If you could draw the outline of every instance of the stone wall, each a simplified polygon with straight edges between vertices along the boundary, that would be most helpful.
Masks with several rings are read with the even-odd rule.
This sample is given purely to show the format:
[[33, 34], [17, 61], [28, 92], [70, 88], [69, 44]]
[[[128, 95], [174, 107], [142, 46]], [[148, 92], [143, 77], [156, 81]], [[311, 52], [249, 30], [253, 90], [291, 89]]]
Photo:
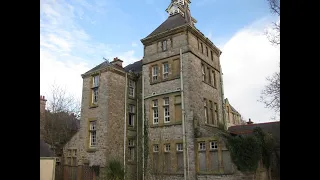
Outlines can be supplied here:
[[[81, 165], [85, 163], [89, 163], [89, 165], [98, 165], [101, 167], [105, 167], [107, 159], [114, 158], [123, 163], [124, 117], [125, 113], [124, 112], [125, 76], [109, 71], [100, 72], [99, 91], [99, 95], [98, 106], [94, 107], [90, 107], [91, 103], [91, 92], [92, 78], [91, 76], [83, 78], [82, 104], [81, 111], [80, 131], [64, 146], [64, 153], [70, 147], [77, 147], [78, 151], [78, 164]], [[94, 149], [89, 147], [89, 120], [96, 120], [97, 136], [97, 145]]]

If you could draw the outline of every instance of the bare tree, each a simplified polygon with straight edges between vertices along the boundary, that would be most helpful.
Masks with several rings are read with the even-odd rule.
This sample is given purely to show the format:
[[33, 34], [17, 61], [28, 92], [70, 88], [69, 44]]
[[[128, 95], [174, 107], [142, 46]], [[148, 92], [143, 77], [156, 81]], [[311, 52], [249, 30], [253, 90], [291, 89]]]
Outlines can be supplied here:
[[269, 108], [275, 110], [275, 112], [280, 112], [280, 72], [275, 72], [272, 77], [267, 77], [268, 85], [266, 85], [264, 90], [261, 93], [260, 99], [259, 101], [265, 104], [266, 108]]
[[[274, 45], [280, 45], [280, 21], [276, 22], [273, 22], [273, 28], [266, 31], [266, 35], [270, 42]], [[275, 14], [280, 17], [280, 0], [266, 0], [268, 1], [271, 12]]]
[[48, 105], [44, 115], [44, 133], [45, 141], [52, 146], [55, 154], [60, 151], [63, 145], [78, 131], [79, 127], [80, 108], [80, 104], [75, 97], [67, 93], [66, 90], [56, 85], [52, 85], [51, 92], [48, 99]]

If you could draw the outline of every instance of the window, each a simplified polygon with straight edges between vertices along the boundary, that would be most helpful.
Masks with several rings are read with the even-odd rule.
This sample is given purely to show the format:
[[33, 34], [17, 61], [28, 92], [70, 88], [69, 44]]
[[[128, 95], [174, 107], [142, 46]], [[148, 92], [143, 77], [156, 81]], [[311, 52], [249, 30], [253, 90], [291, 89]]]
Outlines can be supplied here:
[[90, 147], [95, 147], [97, 145], [96, 141], [97, 143], [96, 138], [96, 121], [91, 121], [90, 124], [90, 130], [89, 128], [90, 136]]
[[207, 101], [208, 100], [204, 99], [204, 113], [205, 123], [208, 123], [208, 118], [207, 105]]
[[170, 144], [165, 144], [165, 148], [164, 151], [166, 152], [170, 152]]
[[129, 138], [128, 143], [129, 148], [130, 146], [134, 146], [134, 140], [130, 139]]
[[217, 124], [219, 122], [218, 109], [218, 104], [216, 103], [214, 103], [215, 111], [215, 123]]
[[153, 100], [153, 107], [158, 107], [158, 100]]
[[208, 56], [209, 55], [208, 52], [208, 47], [206, 47], [206, 55]]
[[92, 87], [94, 88], [99, 86], [99, 75], [95, 75], [97, 76], [93, 76], [93, 86]]
[[95, 105], [96, 104], [98, 103], [98, 95], [99, 79], [99, 75], [95, 75], [97, 76], [93, 76], [92, 79], [92, 84], [93, 82], [92, 87], [92, 101], [91, 103]]
[[[167, 41], [165, 40], [163, 41], [162, 42], [162, 50], [165, 51], [167, 50]], [[176, 13], [176, 12], [175, 11], [175, 13]]]
[[208, 79], [209, 77], [208, 82], [210, 85], [212, 82], [211, 81], [211, 77], [210, 68], [208, 66], [207, 70], [208, 74], [209, 72]]
[[128, 149], [129, 149], [128, 153], [128, 157], [129, 161], [133, 161], [134, 159], [135, 149], [134, 144], [134, 140], [130, 139], [129, 141], [128, 139]]
[[212, 50], [210, 50], [211, 55], [211, 59], [213, 62], [213, 54]]
[[168, 77], [169, 70], [169, 66], [168, 63], [164, 63], [163, 66], [163, 79], [167, 79]]
[[158, 152], [159, 151], [159, 147], [158, 144], [154, 144], [156, 145], [153, 145], [153, 152]]
[[153, 66], [152, 71], [152, 80], [153, 82], [157, 81], [158, 73], [158, 66]]
[[68, 149], [67, 152], [66, 164], [70, 166], [77, 166], [77, 150], [75, 149]]
[[133, 105], [129, 105], [129, 118], [128, 125], [130, 126], [134, 126], [135, 112], [135, 106]]
[[73, 151], [73, 156], [77, 156], [77, 150], [75, 148]]
[[213, 141], [211, 142], [210, 143], [210, 149], [212, 150], [216, 150], [217, 148], [217, 142]]
[[211, 117], [210, 124], [213, 123], [211, 124], [216, 124], [214, 123], [214, 119], [213, 116], [214, 118], [213, 108], [213, 104], [211, 100], [209, 100], [210, 110], [210, 115]]
[[181, 143], [176, 144], [177, 148], [176, 146], [177, 151], [181, 152], [182, 150], [183, 152], [183, 144]]
[[212, 71], [212, 79], [211, 77], [212, 82], [211, 82], [214, 88], [215, 86], [216, 88], [215, 79], [215, 71]]
[[164, 98], [164, 122], [166, 123], [170, 122], [170, 115], [169, 102], [169, 98], [167, 97], [168, 98]]
[[170, 118], [169, 107], [167, 106], [168, 107], [164, 107], [164, 122], [166, 123], [170, 122]]
[[202, 151], [206, 150], [205, 142], [200, 142], [199, 145], [199, 150]]
[[130, 97], [134, 97], [135, 95], [135, 82], [133, 80], [129, 80], [129, 95]]
[[165, 98], [164, 99], [164, 105], [169, 105], [169, 98], [167, 97]]
[[200, 42], [201, 52], [203, 53], [204, 52], [203, 48], [203, 44], [204, 43]]
[[92, 104], [97, 104], [98, 102], [98, 88], [94, 88], [92, 91]]
[[203, 63], [201, 67], [202, 69], [202, 81], [205, 81], [205, 69]]
[[153, 100], [153, 124], [158, 124], [158, 100]]

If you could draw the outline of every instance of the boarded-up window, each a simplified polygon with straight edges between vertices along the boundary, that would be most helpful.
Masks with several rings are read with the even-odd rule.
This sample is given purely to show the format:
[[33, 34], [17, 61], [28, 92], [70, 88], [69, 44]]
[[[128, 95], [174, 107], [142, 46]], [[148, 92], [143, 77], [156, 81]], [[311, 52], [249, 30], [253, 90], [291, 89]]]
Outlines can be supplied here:
[[183, 172], [183, 153], [182, 152], [178, 152], [176, 155], [177, 159], [177, 171], [179, 172]]
[[181, 96], [179, 95], [180, 96], [175, 96], [175, 119], [176, 121], [180, 121], [182, 120], [182, 116], [181, 101]]
[[223, 157], [223, 161], [224, 171], [225, 174], [229, 174], [233, 173], [233, 168], [231, 159], [230, 152], [228, 151], [223, 151], [222, 153]]
[[164, 155], [165, 165], [164, 170], [167, 172], [171, 172], [172, 171], [171, 162], [171, 153], [165, 153]]
[[153, 153], [153, 172], [158, 172], [158, 171], [159, 167], [158, 169], [159, 161], [159, 154], [157, 153]]
[[175, 59], [174, 61], [173, 59], [173, 76], [178, 77], [180, 74], [180, 60], [179, 59]]
[[210, 152], [211, 158], [211, 170], [214, 171], [218, 171], [219, 169], [219, 162], [218, 155], [218, 151], [212, 151]]
[[199, 170], [202, 171], [207, 171], [206, 162], [206, 153], [204, 152], [200, 152], [198, 153], [199, 157]]
[[177, 96], [175, 96], [175, 104], [180, 104], [181, 102], [181, 96], [179, 95]]

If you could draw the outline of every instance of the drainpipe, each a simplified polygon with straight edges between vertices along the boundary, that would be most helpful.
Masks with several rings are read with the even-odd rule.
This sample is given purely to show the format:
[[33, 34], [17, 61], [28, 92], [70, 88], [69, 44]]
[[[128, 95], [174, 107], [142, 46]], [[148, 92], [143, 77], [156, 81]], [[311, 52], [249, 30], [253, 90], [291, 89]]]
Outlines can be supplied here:
[[124, 108], [125, 106], [124, 113], [124, 137], [123, 141], [124, 149], [124, 172], [126, 168], [125, 169], [126, 163], [126, 128], [127, 122], [126, 124], [127, 110], [127, 80], [128, 82], [127, 78], [127, 74], [126, 72], [125, 81], [125, 103]]
[[183, 145], [184, 167], [184, 179], [187, 180], [187, 150], [186, 141], [185, 124], [185, 116], [184, 99], [184, 93], [183, 84], [183, 80], [182, 57], [182, 49], [180, 49], [180, 71], [181, 89], [181, 97], [182, 115], [182, 119], [183, 137]]
[[144, 180], [145, 174], [144, 169], [145, 171], [144, 165], [145, 167], [145, 162], [144, 158], [145, 160], [144, 153], [145, 153], [144, 146], [145, 141], [144, 138], [145, 138], [144, 135], [144, 130], [145, 132], [144, 127], [145, 129], [144, 124], [145, 120], [144, 115], [145, 111], [144, 113], [144, 100], [145, 102], [144, 97], [144, 80], [143, 69], [142, 71], [142, 75], [141, 73], [142, 79], [142, 104], [141, 102], [142, 106], [142, 179]]
[[139, 148], [138, 139], [139, 141], [138, 134], [139, 130], [138, 126], [139, 128], [138, 124], [139, 126], [138, 121], [138, 116], [139, 118], [138, 114], [139, 116], [138, 111], [139, 113], [138, 108], [139, 103], [138, 105], [139, 102], [137, 97], [136, 110], [137, 113], [136, 118], [137, 133], [136, 140], [137, 143], [136, 144], [137, 153], [136, 158], [137, 156], [136, 160], [137, 158], [137, 171], [136, 169], [137, 175], [137, 180], [139, 180], [138, 172], [139, 168], [138, 169], [139, 165], [139, 150], [138, 146]]

